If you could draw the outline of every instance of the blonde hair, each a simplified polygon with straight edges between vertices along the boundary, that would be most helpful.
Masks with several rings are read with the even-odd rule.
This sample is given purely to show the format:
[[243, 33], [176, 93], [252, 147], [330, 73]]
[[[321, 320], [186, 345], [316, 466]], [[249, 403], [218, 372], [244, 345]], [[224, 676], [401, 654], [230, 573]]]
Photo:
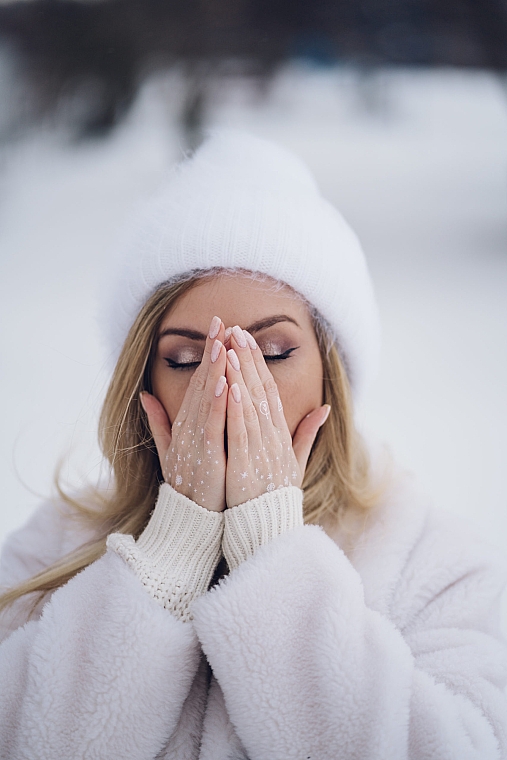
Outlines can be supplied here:
[[[114, 532], [129, 534], [137, 538], [146, 526], [156, 501], [159, 486], [163, 479], [158, 456], [139, 397], [141, 390], [151, 390], [151, 371], [159, 326], [164, 316], [173, 308], [180, 297], [207, 276], [215, 275], [217, 269], [206, 273], [198, 272], [178, 281], [162, 285], [144, 304], [129, 332], [118, 360], [106, 395], [99, 421], [99, 440], [102, 452], [110, 467], [113, 485], [109, 490], [89, 489], [84, 498], [74, 499], [66, 495], [56, 479], [59, 496], [71, 508], [73, 515], [94, 532], [95, 538], [29, 579], [0, 596], [0, 611], [19, 598], [28, 594], [33, 595], [35, 608], [45, 596], [61, 586], [105, 553], [107, 536]], [[354, 425], [350, 387], [344, 366], [328, 327], [319, 315], [309, 306], [323, 364], [323, 401], [331, 406], [329, 418], [318, 434], [307, 464], [303, 485], [305, 522], [317, 524], [330, 521], [339, 524], [345, 513], [354, 510], [364, 514], [377, 502], [380, 493], [378, 485], [373, 483], [366, 449]], [[261, 275], [276, 287], [281, 284]]]

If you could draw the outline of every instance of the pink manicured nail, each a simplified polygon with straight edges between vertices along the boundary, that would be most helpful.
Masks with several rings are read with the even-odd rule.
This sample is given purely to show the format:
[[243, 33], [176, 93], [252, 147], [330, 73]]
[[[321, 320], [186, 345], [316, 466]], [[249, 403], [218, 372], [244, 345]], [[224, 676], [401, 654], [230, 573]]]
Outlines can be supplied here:
[[225, 388], [226, 384], [226, 380], [225, 376], [222, 376], [218, 379], [217, 384], [215, 390], [215, 397], [218, 397], [217, 398], [221, 396]]
[[234, 383], [231, 387], [231, 388], [232, 395], [234, 399], [238, 404], [241, 400], [241, 392], [238, 384]]
[[225, 330], [225, 334], [224, 339], [225, 343], [230, 337], [232, 332], [232, 328], [231, 327], [227, 327]]
[[212, 363], [216, 362], [220, 354], [221, 348], [222, 348], [222, 344], [219, 340], [215, 340], [215, 341], [212, 347], [211, 354], [211, 361]]
[[221, 324], [221, 320], [218, 316], [214, 316], [210, 324], [209, 333], [209, 338], [211, 339], [215, 339], [219, 332]]
[[143, 409], [146, 413], [146, 409], [144, 401], [144, 393], [145, 393], [144, 391], [139, 394], [139, 399]]
[[247, 342], [244, 334], [240, 327], [236, 325], [232, 329], [232, 333], [234, 336], [236, 341], [241, 348], [245, 348], [247, 346]]
[[331, 410], [331, 406], [330, 405], [326, 405], [327, 407], [326, 413], [320, 425], [321, 426], [325, 423], [329, 416]]
[[257, 349], [257, 344], [255, 340], [251, 334], [247, 331], [243, 329], [243, 333], [247, 341], [249, 346], [252, 350]]
[[240, 371], [240, 363], [237, 355], [233, 348], [227, 351], [227, 355], [232, 366], [236, 371]]

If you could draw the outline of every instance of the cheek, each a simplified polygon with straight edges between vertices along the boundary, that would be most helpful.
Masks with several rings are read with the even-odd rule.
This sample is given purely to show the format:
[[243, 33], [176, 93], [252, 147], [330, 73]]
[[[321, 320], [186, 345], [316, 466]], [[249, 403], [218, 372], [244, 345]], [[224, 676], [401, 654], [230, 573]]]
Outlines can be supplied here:
[[170, 423], [172, 424], [180, 409], [193, 372], [172, 372], [155, 369], [152, 374], [152, 387], [153, 393], [163, 406], [168, 416]]
[[284, 413], [291, 435], [293, 435], [302, 419], [314, 409], [322, 405], [323, 401], [323, 391], [322, 368], [319, 362], [313, 371], [287, 373], [279, 377], [275, 377], [284, 409]]

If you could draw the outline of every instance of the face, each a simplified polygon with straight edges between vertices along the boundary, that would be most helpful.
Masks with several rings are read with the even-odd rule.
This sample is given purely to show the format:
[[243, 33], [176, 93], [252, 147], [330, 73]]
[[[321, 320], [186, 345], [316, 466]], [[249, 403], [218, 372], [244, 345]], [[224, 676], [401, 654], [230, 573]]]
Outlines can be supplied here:
[[161, 323], [152, 373], [152, 391], [165, 408], [171, 424], [180, 409], [190, 378], [201, 360], [205, 341], [211, 320], [215, 315], [221, 318], [226, 328], [238, 325], [253, 335], [277, 384], [288, 426], [293, 436], [301, 419], [323, 403], [323, 368], [317, 341], [309, 313], [303, 302], [295, 297], [288, 287], [275, 291], [269, 283], [257, 282], [239, 274], [227, 275], [204, 280], [182, 296]]

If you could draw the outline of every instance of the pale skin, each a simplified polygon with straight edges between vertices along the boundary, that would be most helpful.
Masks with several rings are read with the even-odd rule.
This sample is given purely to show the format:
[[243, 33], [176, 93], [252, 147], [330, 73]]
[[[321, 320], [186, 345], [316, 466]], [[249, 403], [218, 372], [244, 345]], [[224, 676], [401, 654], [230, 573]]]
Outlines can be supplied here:
[[260, 282], [238, 274], [205, 279], [181, 297], [161, 322], [152, 372], [152, 394], [143, 391], [141, 398], [155, 442], [165, 480], [176, 490], [207, 509], [221, 511], [285, 486], [301, 486], [307, 461], [317, 433], [329, 415], [329, 405], [322, 405], [323, 369], [318, 344], [306, 305], [287, 286], [275, 291], [270, 282]]

